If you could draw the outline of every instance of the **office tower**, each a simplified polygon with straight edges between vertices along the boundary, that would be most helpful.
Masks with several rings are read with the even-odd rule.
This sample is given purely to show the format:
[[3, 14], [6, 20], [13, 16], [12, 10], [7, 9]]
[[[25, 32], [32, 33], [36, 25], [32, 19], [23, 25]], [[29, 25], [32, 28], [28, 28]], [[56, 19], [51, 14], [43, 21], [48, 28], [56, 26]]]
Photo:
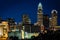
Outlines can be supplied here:
[[47, 29], [49, 26], [49, 19], [48, 15], [43, 15], [43, 24]]
[[21, 26], [24, 26], [24, 31], [26, 32], [30, 32], [31, 25], [29, 24], [31, 24], [31, 20], [29, 18], [27, 14], [24, 14], [23, 16], [23, 20], [22, 24], [24, 25]]
[[3, 38], [0, 40], [3, 40], [4, 37], [5, 39], [8, 38], [8, 22], [6, 20], [2, 20], [2, 22], [0, 24], [0, 38]]
[[57, 11], [56, 10], [52, 10], [51, 14], [52, 16], [51, 15], [52, 19], [52, 27], [53, 27], [57, 26]]
[[43, 25], [43, 14], [42, 10], [43, 10], [41, 2], [40, 4], [39, 2], [38, 7], [37, 17], [37, 21], [36, 25], [40, 25], [39, 26]]
[[31, 20], [29, 18], [27, 14], [23, 14], [23, 24], [31, 24]]
[[[35, 32], [40, 32], [40, 29], [42, 26], [40, 25], [43, 25], [43, 11], [42, 13], [43, 10], [41, 2], [40, 4], [39, 2], [38, 7], [37, 17], [37, 21], [38, 22], [34, 23], [34, 30], [37, 30]], [[39, 31], [38, 31], [38, 30], [39, 30]]]
[[38, 6], [38, 11], [37, 15], [38, 19], [37, 17], [38, 25], [42, 25], [43, 23], [43, 16], [42, 9], [43, 11], [42, 6], [42, 4], [40, 2]]
[[9, 31], [11, 31], [15, 29], [16, 28], [15, 21], [13, 18], [9, 18], [7, 19], [9, 27]]

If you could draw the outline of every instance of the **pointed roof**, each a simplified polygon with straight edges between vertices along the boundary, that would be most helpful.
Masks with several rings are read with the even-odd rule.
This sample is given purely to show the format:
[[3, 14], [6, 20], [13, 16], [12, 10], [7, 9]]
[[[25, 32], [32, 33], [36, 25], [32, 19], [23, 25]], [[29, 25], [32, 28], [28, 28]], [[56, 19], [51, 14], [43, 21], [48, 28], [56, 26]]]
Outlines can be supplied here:
[[38, 5], [38, 9], [42, 9], [42, 6], [41, 1]]

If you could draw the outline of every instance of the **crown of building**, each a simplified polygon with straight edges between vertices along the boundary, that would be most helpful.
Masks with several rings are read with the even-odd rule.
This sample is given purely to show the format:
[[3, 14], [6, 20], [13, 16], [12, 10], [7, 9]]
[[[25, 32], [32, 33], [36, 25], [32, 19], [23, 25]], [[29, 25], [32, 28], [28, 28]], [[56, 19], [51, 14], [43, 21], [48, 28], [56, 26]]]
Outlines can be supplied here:
[[38, 5], [38, 9], [42, 9], [42, 6], [41, 1]]
[[55, 9], [51, 11], [51, 13], [55, 13], [53, 12], [58, 13], [57, 10], [55, 10]]

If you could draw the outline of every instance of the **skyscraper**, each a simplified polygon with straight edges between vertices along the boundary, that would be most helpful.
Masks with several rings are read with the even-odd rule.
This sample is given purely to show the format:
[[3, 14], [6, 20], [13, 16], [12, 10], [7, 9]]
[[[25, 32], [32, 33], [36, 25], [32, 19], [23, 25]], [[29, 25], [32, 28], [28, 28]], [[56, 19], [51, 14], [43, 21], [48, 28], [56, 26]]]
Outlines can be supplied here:
[[51, 14], [52, 16], [52, 27], [58, 26], [57, 25], [57, 11], [56, 10], [52, 10]]
[[15, 22], [13, 18], [9, 18], [7, 19], [9, 27], [9, 31], [11, 31], [15, 29], [16, 27]]
[[43, 24], [47, 29], [49, 26], [49, 19], [48, 15], [43, 15]]
[[24, 25], [21, 26], [24, 26], [24, 31], [26, 32], [30, 32], [31, 25], [29, 24], [31, 24], [31, 20], [29, 18], [27, 14], [24, 14], [23, 16], [23, 20], [22, 24]]
[[43, 26], [43, 14], [42, 10], [43, 10], [41, 2], [40, 4], [39, 2], [38, 7], [37, 18], [37, 25], [41, 26], [42, 24]]

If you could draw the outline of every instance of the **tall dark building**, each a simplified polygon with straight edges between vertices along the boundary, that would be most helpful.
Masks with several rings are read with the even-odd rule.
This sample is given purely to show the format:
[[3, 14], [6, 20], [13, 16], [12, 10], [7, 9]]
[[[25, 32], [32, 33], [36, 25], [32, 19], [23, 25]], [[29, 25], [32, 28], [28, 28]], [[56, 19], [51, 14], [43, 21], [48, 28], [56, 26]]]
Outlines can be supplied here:
[[48, 15], [43, 15], [43, 24], [47, 29], [49, 26], [49, 19]]
[[31, 27], [31, 33], [39, 33], [40, 31], [40, 27], [37, 25], [34, 26], [33, 24]]
[[27, 32], [31, 32], [31, 21], [26, 13], [25, 15], [24, 13], [23, 18], [22, 26], [24, 26], [24, 31]]

